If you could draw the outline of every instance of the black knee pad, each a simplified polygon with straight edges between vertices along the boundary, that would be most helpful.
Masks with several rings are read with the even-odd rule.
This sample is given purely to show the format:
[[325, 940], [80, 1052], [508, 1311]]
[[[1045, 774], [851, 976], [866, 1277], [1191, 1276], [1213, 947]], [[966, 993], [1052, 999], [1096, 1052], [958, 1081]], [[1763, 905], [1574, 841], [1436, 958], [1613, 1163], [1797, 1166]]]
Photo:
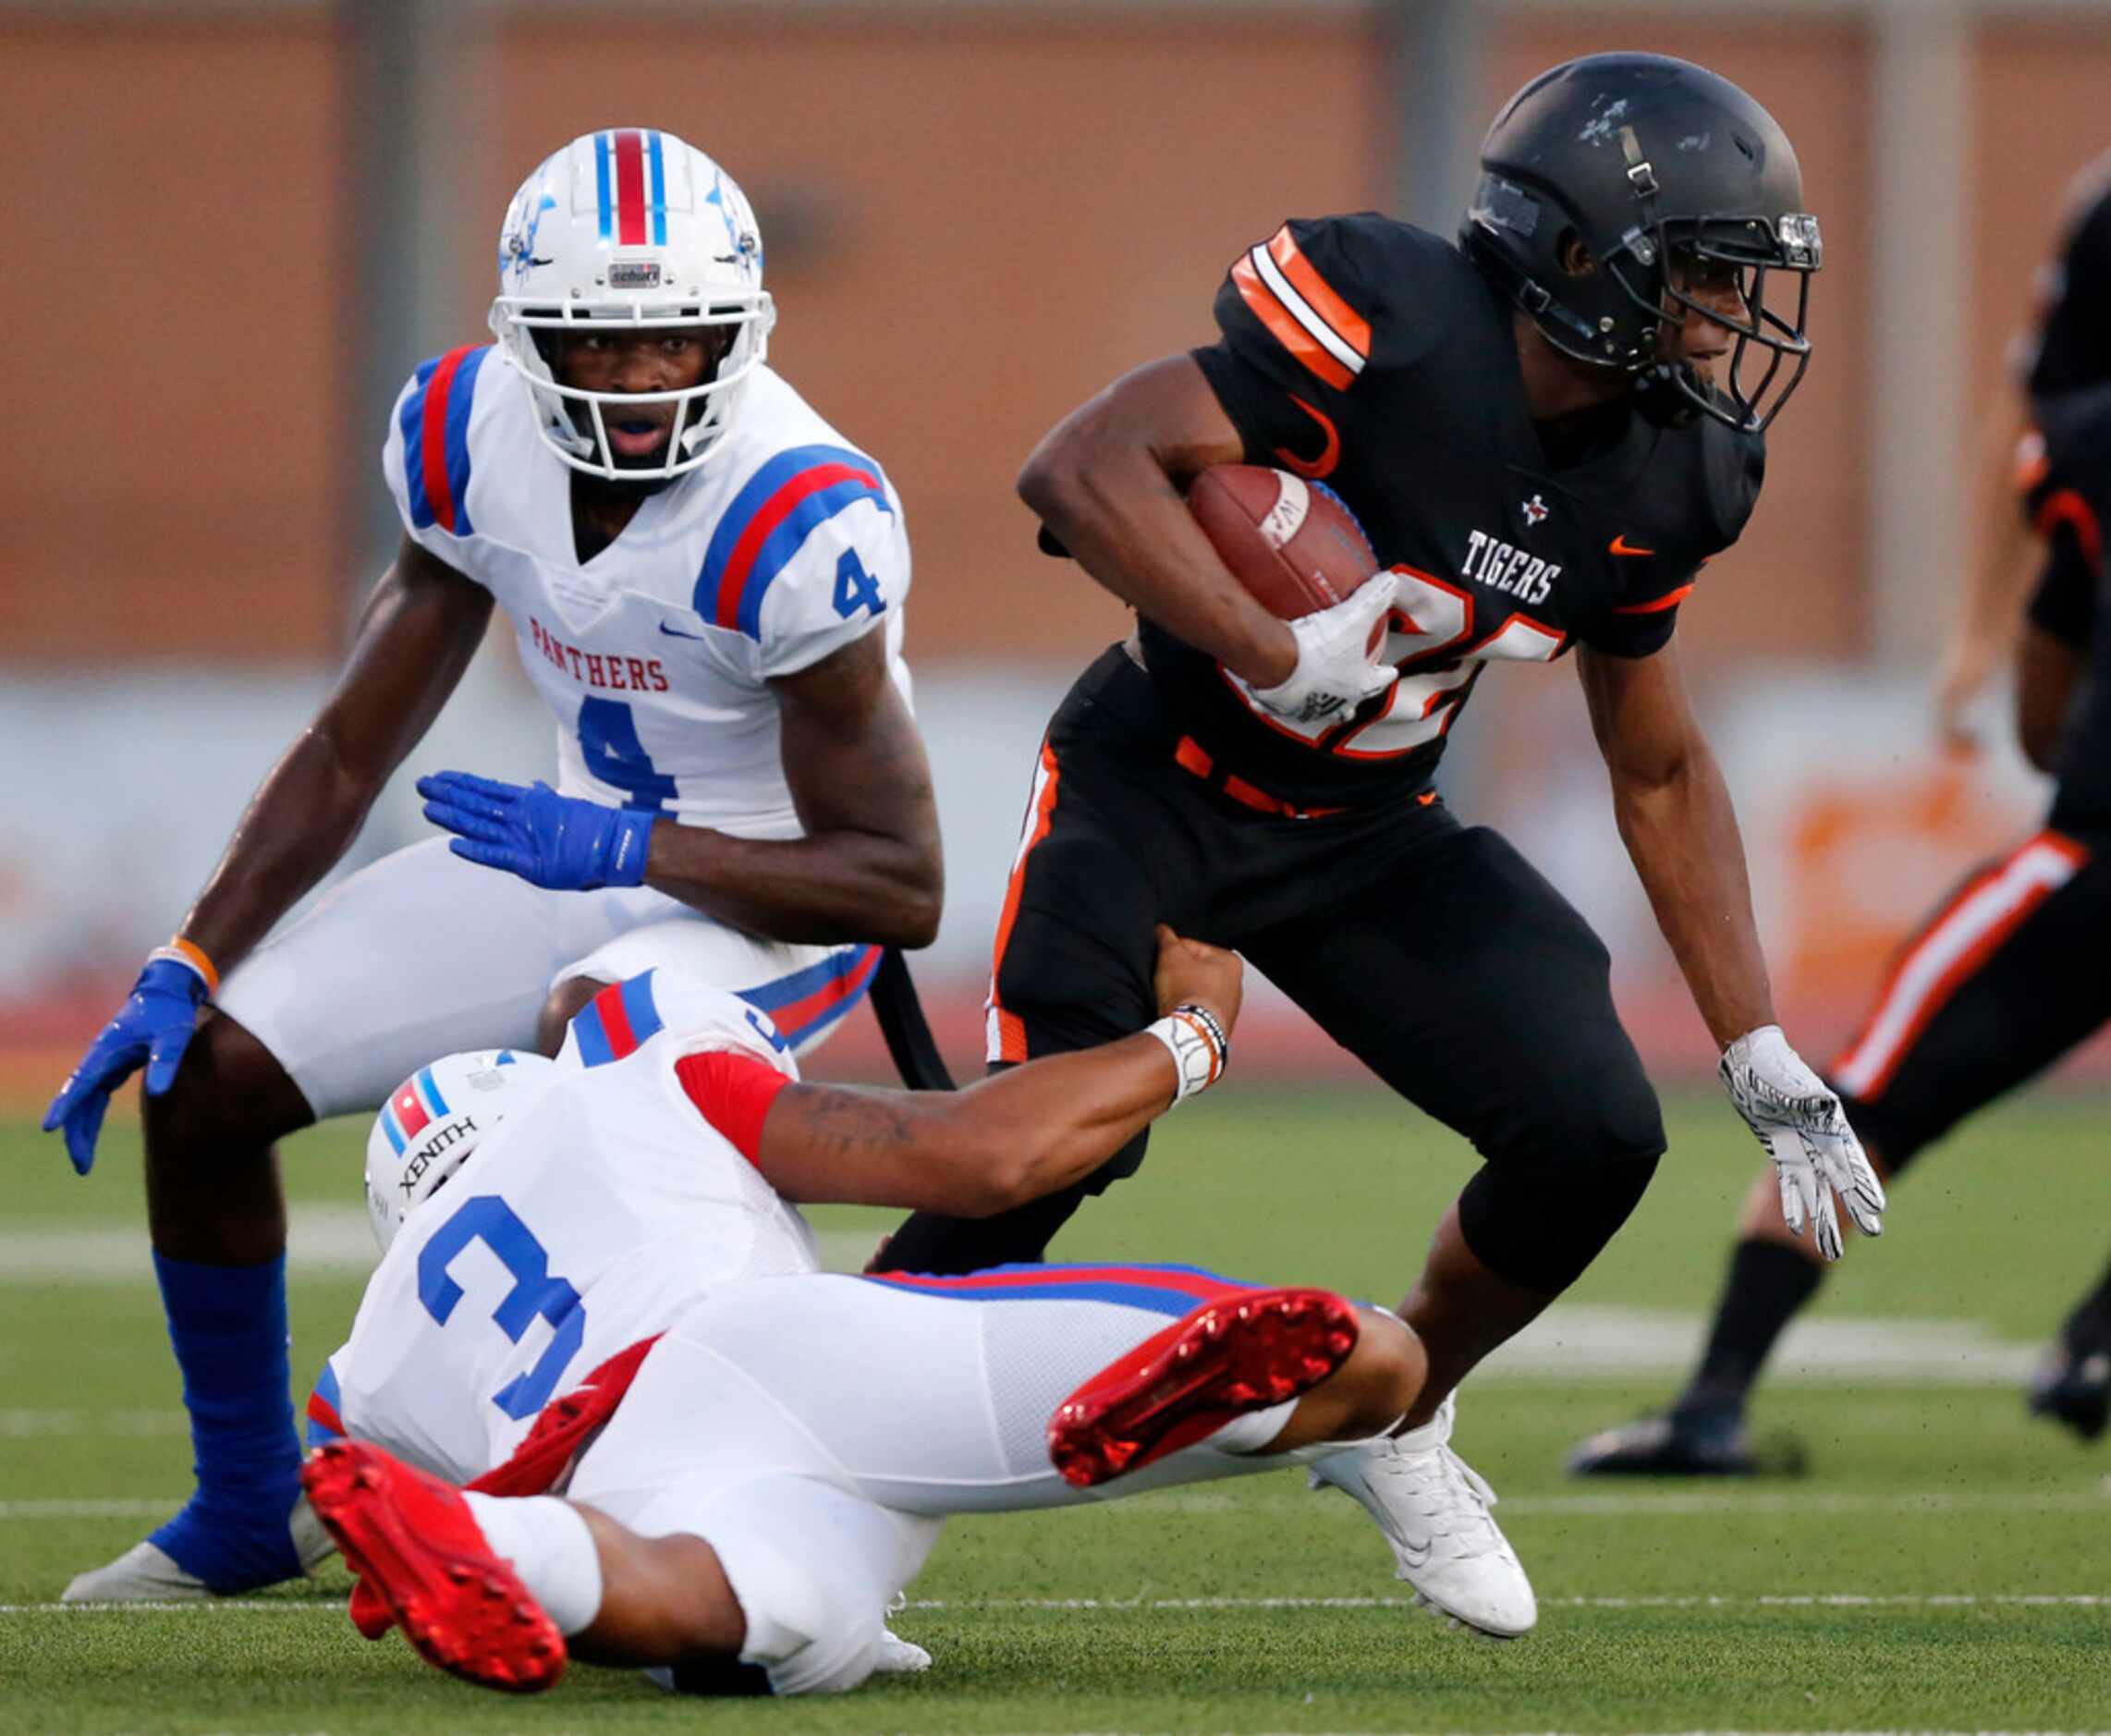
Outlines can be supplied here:
[[1639, 1075], [1631, 1087], [1605, 1096], [1592, 1118], [1553, 1118], [1537, 1131], [1530, 1156], [1519, 1149], [1493, 1155], [1462, 1192], [1458, 1205], [1461, 1232], [1475, 1256], [1498, 1275], [1529, 1289], [1556, 1293], [1575, 1281], [1626, 1222], [1648, 1187], [1666, 1143], [1654, 1095]]

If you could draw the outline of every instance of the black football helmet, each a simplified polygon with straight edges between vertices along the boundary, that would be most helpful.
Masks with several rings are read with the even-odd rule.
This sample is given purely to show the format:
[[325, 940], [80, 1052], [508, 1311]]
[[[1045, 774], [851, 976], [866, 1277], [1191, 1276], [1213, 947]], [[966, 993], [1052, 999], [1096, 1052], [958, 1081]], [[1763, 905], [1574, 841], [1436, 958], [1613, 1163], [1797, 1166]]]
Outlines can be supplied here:
[[[1818, 220], [1801, 209], [1801, 176], [1790, 141], [1764, 108], [1730, 81], [1684, 60], [1640, 53], [1609, 53], [1568, 61], [1533, 79], [1502, 108], [1482, 144], [1480, 183], [1461, 226], [1460, 245], [1492, 280], [1531, 316], [1547, 340], [1571, 358], [1632, 373], [1659, 413], [1704, 413], [1745, 432], [1764, 429], [1800, 381], [1811, 349], [1805, 328], [1811, 277], [1823, 260]], [[1678, 324], [1696, 308], [1735, 334], [1726, 378], [1719, 386], [1661, 350], [1661, 327]], [[1690, 295], [1668, 260], [1732, 268], [1743, 319]], [[1768, 273], [1795, 273], [1794, 315], [1767, 304]], [[1597, 268], [1579, 274], [1566, 263], [1571, 238], [1586, 246]], [[1748, 387], [1744, 370], [1764, 357], [1757, 377]]]

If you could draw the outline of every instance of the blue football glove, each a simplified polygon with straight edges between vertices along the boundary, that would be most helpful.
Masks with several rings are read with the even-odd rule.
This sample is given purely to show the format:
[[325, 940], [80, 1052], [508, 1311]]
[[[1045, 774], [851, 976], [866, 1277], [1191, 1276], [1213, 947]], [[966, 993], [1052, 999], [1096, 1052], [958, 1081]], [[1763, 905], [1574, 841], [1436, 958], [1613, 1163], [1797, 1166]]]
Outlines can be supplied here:
[[50, 1106], [41, 1128], [47, 1132], [63, 1129], [67, 1151], [78, 1173], [86, 1176], [92, 1167], [100, 1131], [112, 1092], [144, 1063], [146, 1094], [158, 1096], [168, 1089], [195, 1028], [197, 1011], [207, 996], [207, 984], [197, 972], [171, 959], [158, 958], [145, 965], [122, 1009], [94, 1039]]
[[611, 808], [594, 801], [560, 795], [540, 781], [526, 788], [455, 771], [444, 771], [418, 780], [426, 819], [458, 836], [449, 843], [453, 853], [482, 865], [506, 870], [546, 889], [586, 890], [641, 886], [646, 871], [650, 833], [656, 815], [646, 811]]

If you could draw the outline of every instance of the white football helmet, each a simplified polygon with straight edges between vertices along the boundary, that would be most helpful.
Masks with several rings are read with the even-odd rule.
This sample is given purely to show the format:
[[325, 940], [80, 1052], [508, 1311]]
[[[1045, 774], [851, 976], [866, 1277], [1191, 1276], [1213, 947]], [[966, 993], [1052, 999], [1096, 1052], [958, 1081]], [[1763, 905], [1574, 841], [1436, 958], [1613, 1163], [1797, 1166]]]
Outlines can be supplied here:
[[441, 1187], [500, 1122], [540, 1091], [555, 1071], [555, 1062], [539, 1054], [510, 1050], [457, 1053], [435, 1060], [402, 1082], [378, 1116], [367, 1142], [365, 1181], [367, 1205], [376, 1241], [384, 1254], [409, 1214]]
[[[613, 480], [664, 480], [705, 462], [730, 425], [750, 376], [764, 358], [775, 308], [763, 285], [763, 250], [752, 211], [738, 185], [706, 154], [665, 131], [623, 128], [582, 136], [551, 156], [522, 184], [505, 218], [498, 247], [499, 292], [488, 323], [534, 401], [541, 437], [571, 468]], [[536, 335], [604, 320], [644, 329], [703, 326], [734, 327], [733, 342], [711, 378], [686, 391], [645, 394], [595, 393], [557, 383]], [[609, 408], [673, 402], [676, 407], [672, 434], [656, 466], [617, 468], [606, 428]]]

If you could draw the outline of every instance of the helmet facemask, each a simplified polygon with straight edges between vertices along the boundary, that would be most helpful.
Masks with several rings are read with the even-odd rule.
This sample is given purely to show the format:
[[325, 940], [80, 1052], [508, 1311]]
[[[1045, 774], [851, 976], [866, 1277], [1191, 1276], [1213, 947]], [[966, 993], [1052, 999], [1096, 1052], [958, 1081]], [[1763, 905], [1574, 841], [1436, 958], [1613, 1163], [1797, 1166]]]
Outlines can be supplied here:
[[[549, 158], [519, 189], [502, 228], [499, 250], [501, 289], [491, 309], [491, 327], [533, 401], [541, 438], [569, 468], [613, 482], [657, 483], [698, 468], [719, 447], [765, 354], [775, 309], [763, 285], [763, 248], [751, 211], [738, 187], [705, 154], [667, 133], [623, 129], [584, 136]], [[698, 327], [731, 332], [731, 342], [706, 379], [676, 391], [632, 393], [591, 390], [559, 382], [545, 351], [548, 335], [597, 329], [626, 334]], [[609, 424], [625, 410], [674, 405], [670, 436], [653, 462], [626, 462], [609, 439]]]
[[[1812, 276], [1823, 261], [1817, 217], [1796, 212], [1771, 222], [1763, 216], [1714, 217], [1701, 223], [1659, 219], [1627, 235], [1604, 266], [1662, 347], [1661, 327], [1680, 328], [1695, 313], [1731, 335], [1731, 349], [1719, 376], [1712, 381], [1683, 358], [1657, 356], [1636, 370], [1652, 391], [1668, 387], [1689, 412], [1699, 411], [1742, 432], [1762, 433], [1779, 413], [1807, 371], [1812, 348], [1806, 330]], [[1693, 265], [1727, 265], [1734, 275], [1734, 299], [1741, 317], [1719, 300], [1702, 300], [1688, 287]], [[1793, 287], [1793, 311], [1769, 303], [1769, 283]]]

